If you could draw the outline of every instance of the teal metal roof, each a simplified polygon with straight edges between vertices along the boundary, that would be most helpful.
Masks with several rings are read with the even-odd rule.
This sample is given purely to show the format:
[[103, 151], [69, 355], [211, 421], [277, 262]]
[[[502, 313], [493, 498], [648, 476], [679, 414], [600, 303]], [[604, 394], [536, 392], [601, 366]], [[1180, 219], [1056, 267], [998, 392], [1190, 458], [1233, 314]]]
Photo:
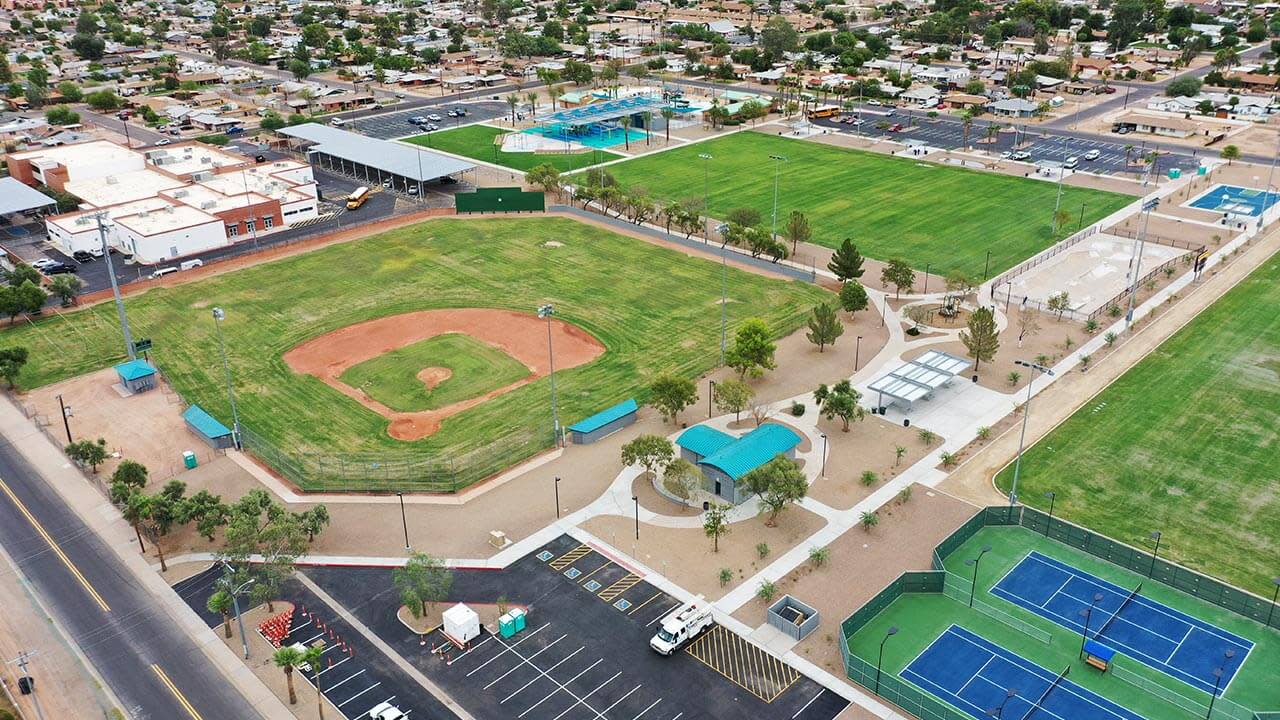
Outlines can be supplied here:
[[719, 469], [736, 481], [746, 474], [770, 461], [779, 454], [785, 454], [800, 444], [801, 438], [795, 432], [783, 425], [772, 423], [766, 423], [709, 456], [703, 458], [700, 464], [705, 464]]
[[182, 415], [185, 421], [202, 434], [211, 439], [230, 436], [232, 431], [197, 405], [191, 405]]
[[126, 381], [131, 381], [150, 376], [155, 374], [155, 369], [149, 363], [142, 359], [136, 359], [118, 365], [114, 367], [115, 370], [122, 379]]
[[735, 442], [736, 439], [732, 436], [706, 425], [695, 425], [684, 432], [677, 438], [676, 444], [701, 456], [713, 455], [725, 447]]
[[594, 431], [629, 414], [635, 413], [638, 409], [638, 405], [634, 399], [629, 399], [569, 426], [568, 430], [576, 432], [587, 433]]

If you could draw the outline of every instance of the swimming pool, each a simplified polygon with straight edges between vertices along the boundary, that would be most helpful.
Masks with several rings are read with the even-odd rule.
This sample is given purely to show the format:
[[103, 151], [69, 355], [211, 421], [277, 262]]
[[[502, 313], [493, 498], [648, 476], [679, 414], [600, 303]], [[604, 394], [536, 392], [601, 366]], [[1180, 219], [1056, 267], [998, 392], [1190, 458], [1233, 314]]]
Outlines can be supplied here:
[[1190, 202], [1190, 207], [1216, 212], [1257, 217], [1273, 205], [1280, 201], [1280, 193], [1263, 191], [1256, 189], [1220, 184]]

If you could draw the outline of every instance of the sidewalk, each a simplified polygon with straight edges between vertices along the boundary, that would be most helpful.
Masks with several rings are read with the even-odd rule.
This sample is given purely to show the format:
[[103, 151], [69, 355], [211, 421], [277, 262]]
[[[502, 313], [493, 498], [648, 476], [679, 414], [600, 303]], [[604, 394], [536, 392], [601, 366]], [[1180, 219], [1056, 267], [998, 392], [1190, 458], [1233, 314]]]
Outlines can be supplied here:
[[[43, 479], [119, 558], [119, 571], [132, 575], [138, 587], [152, 595], [176, 627], [186, 628], [190, 637], [201, 649], [210, 665], [218, 670], [266, 720], [293, 720], [293, 715], [249, 670], [240, 660], [165, 583], [133, 546], [133, 532], [117, 511], [41, 432], [35, 428], [11, 400], [0, 401], [0, 433], [40, 474]], [[80, 712], [60, 717], [78, 717]]]

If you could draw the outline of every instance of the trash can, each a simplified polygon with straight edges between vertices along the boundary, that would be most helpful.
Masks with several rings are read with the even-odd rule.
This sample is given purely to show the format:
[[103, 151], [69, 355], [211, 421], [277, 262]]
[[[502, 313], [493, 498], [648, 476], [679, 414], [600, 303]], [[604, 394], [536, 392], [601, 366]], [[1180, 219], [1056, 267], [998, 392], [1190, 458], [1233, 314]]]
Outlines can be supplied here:
[[514, 624], [514, 631], [518, 633], [526, 629], [526, 614], [524, 609], [520, 608], [514, 608], [508, 612]]
[[506, 638], [511, 638], [515, 633], [515, 624], [509, 612], [499, 617], [499, 629], [501, 637]]
[[192, 451], [183, 451], [183, 460], [184, 466], [188, 469], [192, 469], [196, 468], [198, 464], [196, 454]]

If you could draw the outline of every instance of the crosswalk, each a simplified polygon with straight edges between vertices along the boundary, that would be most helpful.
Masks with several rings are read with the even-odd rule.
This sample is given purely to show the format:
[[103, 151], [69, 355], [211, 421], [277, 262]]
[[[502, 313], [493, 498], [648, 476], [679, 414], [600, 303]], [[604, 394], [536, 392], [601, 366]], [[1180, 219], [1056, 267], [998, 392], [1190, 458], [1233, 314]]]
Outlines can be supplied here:
[[296, 229], [308, 227], [329, 221], [334, 219], [346, 212], [346, 208], [343, 204], [330, 212], [318, 214], [317, 216], [289, 224], [289, 229]]

